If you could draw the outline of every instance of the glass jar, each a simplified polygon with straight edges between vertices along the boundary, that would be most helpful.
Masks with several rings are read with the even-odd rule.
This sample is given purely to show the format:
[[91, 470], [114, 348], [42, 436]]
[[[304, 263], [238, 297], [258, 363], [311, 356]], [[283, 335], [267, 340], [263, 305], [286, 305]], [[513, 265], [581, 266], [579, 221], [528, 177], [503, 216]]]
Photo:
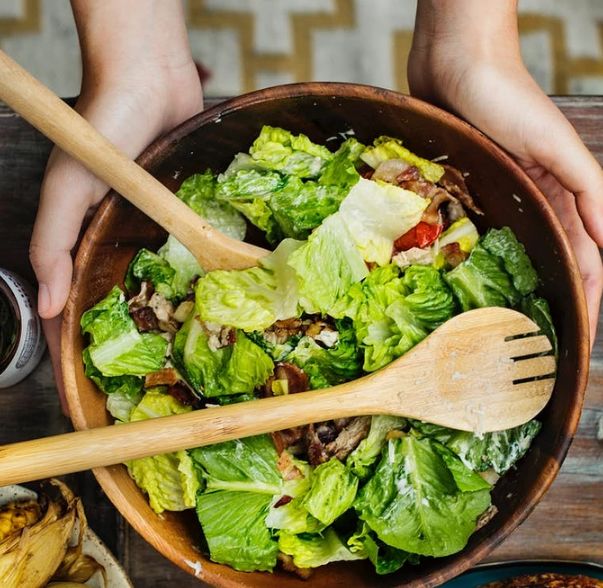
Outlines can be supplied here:
[[39, 362], [45, 350], [46, 346], [39, 317], [36, 312], [35, 295], [30, 285], [17, 275], [7, 270], [0, 269], [0, 388], [5, 388], [16, 384], [32, 372]]

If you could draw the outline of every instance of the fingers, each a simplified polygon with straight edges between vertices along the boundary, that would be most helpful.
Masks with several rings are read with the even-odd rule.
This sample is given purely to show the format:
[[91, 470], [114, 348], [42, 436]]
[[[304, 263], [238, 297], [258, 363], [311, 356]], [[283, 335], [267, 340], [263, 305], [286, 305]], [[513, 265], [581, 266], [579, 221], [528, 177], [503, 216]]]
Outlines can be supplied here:
[[72, 272], [71, 251], [77, 241], [82, 221], [89, 207], [101, 197], [105, 189], [102, 184], [80, 165], [60, 151], [55, 149], [51, 155], [42, 187], [39, 207], [34, 227], [30, 248], [30, 259], [39, 283], [38, 312], [42, 318], [51, 318], [57, 316], [63, 308], [69, 294]]
[[62, 377], [60, 357], [61, 338], [60, 340], [62, 316], [59, 315], [49, 320], [43, 320], [42, 325], [51, 358], [52, 366], [58, 391], [62, 411], [65, 416], [69, 416], [68, 406], [67, 405]]
[[587, 232], [599, 247], [603, 247], [603, 171], [600, 165], [586, 147], [572, 126], [554, 106], [554, 120], [551, 121], [550, 134], [555, 139], [538, 142], [533, 156], [536, 161], [554, 175], [564, 188], [575, 195], [578, 211]]
[[589, 320], [591, 349], [594, 343], [599, 317], [600, 302], [603, 291], [603, 267], [597, 244], [590, 237], [586, 230], [577, 209], [577, 203], [573, 195], [562, 187], [555, 177], [541, 169], [526, 169], [528, 173], [548, 198], [564, 228], [572, 245], [581, 274], [586, 298]]

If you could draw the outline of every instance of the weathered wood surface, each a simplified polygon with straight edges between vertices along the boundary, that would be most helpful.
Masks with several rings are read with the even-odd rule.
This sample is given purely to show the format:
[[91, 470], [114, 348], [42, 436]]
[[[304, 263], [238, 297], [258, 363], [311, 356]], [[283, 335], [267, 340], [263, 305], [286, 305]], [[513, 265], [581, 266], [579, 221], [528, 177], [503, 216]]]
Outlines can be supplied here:
[[[603, 414], [603, 321], [600, 317], [598, 336], [591, 363], [591, 374], [579, 430], [558, 477], [542, 501], [522, 526], [491, 554], [487, 561], [535, 558], [551, 558], [593, 561], [603, 564], [603, 442], [597, 441], [597, 430]], [[45, 164], [50, 150], [49, 142], [19, 117], [0, 104], [0, 267], [12, 270], [33, 281], [33, 272], [28, 261], [27, 251]], [[171, 564], [155, 551], [125, 523], [106, 498], [90, 473], [68, 476], [69, 483], [83, 498], [91, 526], [121, 561], [136, 587], [199, 587], [199, 583]], [[61, 414], [49, 360], [46, 356], [33, 374], [19, 385], [0, 391], [0, 444], [39, 437], [71, 430], [70, 422]], [[574, 125], [595, 156], [603, 163], [603, 98], [583, 97], [556, 98], [557, 104]]]

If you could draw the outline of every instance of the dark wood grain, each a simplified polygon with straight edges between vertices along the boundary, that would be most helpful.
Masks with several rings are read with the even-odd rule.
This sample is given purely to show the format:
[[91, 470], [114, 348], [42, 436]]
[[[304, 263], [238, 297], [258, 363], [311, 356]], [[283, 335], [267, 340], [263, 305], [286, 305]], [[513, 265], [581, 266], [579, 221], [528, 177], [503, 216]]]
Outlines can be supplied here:
[[[597, 423], [603, 416], [603, 320], [600, 319], [599, 334], [591, 362], [591, 377], [585, 400], [585, 407], [575, 441], [553, 486], [525, 523], [488, 557], [489, 561], [505, 559], [539, 557], [568, 558], [603, 562], [603, 444], [596, 440]], [[47, 141], [18, 117], [0, 104], [0, 265], [33, 280], [33, 273], [27, 259], [27, 250], [44, 167], [50, 148]], [[127, 525], [100, 490], [90, 473], [71, 476], [69, 482], [83, 498], [92, 526], [123, 563], [136, 587], [199, 586], [199, 582], [172, 565], [152, 548]], [[71, 429], [69, 421], [61, 414], [48, 358], [45, 357], [37, 370], [26, 380], [13, 388], [0, 391], [0, 444], [62, 432]], [[603, 98], [561, 98], [556, 101], [598, 159], [603, 163]]]

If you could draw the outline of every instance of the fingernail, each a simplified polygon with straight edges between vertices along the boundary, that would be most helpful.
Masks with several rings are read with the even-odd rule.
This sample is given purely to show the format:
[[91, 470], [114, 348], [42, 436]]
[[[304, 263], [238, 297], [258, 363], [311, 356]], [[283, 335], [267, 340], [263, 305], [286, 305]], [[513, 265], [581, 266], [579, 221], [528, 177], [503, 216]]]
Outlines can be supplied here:
[[50, 308], [51, 303], [50, 292], [46, 284], [43, 283], [39, 283], [38, 296], [38, 313], [41, 315], [46, 315]]

